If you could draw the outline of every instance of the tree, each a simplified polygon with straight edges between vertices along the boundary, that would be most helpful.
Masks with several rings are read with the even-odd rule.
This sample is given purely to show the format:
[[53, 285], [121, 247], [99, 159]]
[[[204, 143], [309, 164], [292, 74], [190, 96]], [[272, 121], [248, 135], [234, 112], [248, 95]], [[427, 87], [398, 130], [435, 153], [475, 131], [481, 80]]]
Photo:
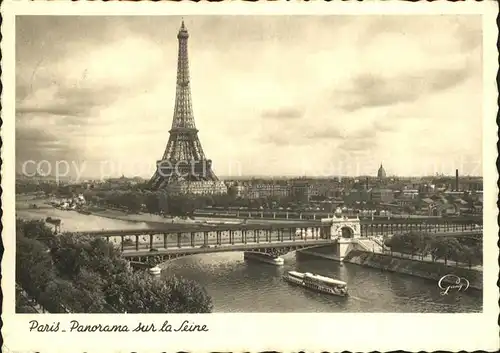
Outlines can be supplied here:
[[21, 236], [32, 239], [45, 238], [49, 239], [54, 237], [54, 234], [51, 228], [46, 225], [45, 221], [41, 220], [32, 220], [16, 219], [16, 232], [17, 236]]
[[428, 255], [431, 254], [432, 248], [432, 244], [435, 236], [431, 234], [423, 234], [422, 237], [420, 251], [422, 258], [422, 259]]
[[391, 252], [391, 256], [393, 251], [402, 253], [405, 252], [405, 241], [402, 235], [399, 234], [395, 234], [390, 238], [387, 239], [386, 244], [390, 248]]
[[164, 280], [154, 278], [141, 272], [138, 272], [121, 279], [126, 281], [123, 285], [120, 294], [120, 300], [117, 301], [117, 308], [122, 311], [126, 311], [129, 313], [207, 313], [211, 312], [213, 307], [211, 299], [203, 288], [195, 282], [177, 277], [171, 277]]
[[434, 262], [438, 259], [444, 259], [445, 263], [446, 264], [447, 264], [448, 254], [446, 247], [446, 245], [442, 237], [437, 236], [433, 239], [431, 247], [432, 248], [431, 253], [431, 255]]
[[17, 239], [16, 264], [16, 279], [26, 291], [51, 312], [104, 312], [157, 313], [203, 313], [212, 311], [211, 299], [203, 288], [195, 282], [176, 277], [160, 280], [152, 277], [146, 272], [132, 272], [130, 265], [117, 248], [102, 239], [84, 235], [62, 234], [54, 239], [50, 249], [40, 241], [24, 237], [21, 232]]
[[135, 192], [128, 192], [122, 196], [122, 205], [126, 207], [129, 211], [135, 213], [140, 211], [142, 207], [143, 201], [143, 196], [141, 193]]
[[443, 242], [446, 250], [445, 251], [445, 259], [451, 259], [455, 261], [457, 266], [458, 266], [458, 262], [461, 258], [462, 246], [455, 237], [446, 237]]
[[194, 281], [175, 276], [167, 278], [165, 285], [166, 289], [169, 293], [169, 299], [168, 303], [170, 307], [168, 312], [177, 313], [210, 313], [213, 308], [212, 300], [204, 288]]
[[422, 241], [423, 239], [422, 234], [415, 232], [410, 232], [408, 235], [408, 241], [412, 259], [415, 253], [419, 253], [423, 247]]
[[150, 213], [155, 214], [159, 214], [160, 212], [160, 204], [159, 195], [156, 193], [148, 193], [145, 198], [145, 203], [147, 212]]
[[390, 253], [392, 257], [393, 249], [393, 240], [394, 236], [391, 237], [386, 237], [384, 240], [384, 245], [390, 249]]
[[99, 275], [107, 278], [122, 272], [130, 271], [127, 261], [121, 255], [120, 251], [111, 244], [100, 238], [94, 238], [89, 236], [68, 234], [61, 234], [53, 245], [51, 252], [57, 267], [60, 273], [68, 278], [75, 279], [83, 268], [95, 272]]
[[83, 263], [89, 261], [84, 258], [86, 254], [84, 248], [85, 244], [77, 241], [77, 236], [70, 234], [62, 234], [54, 240], [54, 241], [51, 245], [51, 254], [59, 273], [64, 277], [72, 279], [78, 274]]
[[83, 312], [90, 312], [94, 313], [99, 312], [103, 312], [106, 304], [103, 288], [107, 281], [97, 273], [86, 269], [82, 269], [75, 278], [73, 282], [77, 290], [76, 296]]
[[79, 296], [76, 289], [73, 284], [69, 281], [56, 278], [52, 281], [48, 285], [38, 298], [39, 303], [51, 313], [64, 313], [68, 311], [79, 312], [83, 312], [83, 308], [79, 304]]
[[36, 298], [43, 292], [48, 284], [52, 281], [55, 276], [54, 267], [51, 256], [48, 252], [48, 248], [42, 243], [36, 240], [23, 237], [22, 235], [18, 235], [16, 242], [16, 281], [20, 283], [22, 287], [26, 290], [28, 294]]
[[403, 212], [404, 212], [411, 215], [412, 214], [415, 212], [415, 207], [411, 205], [405, 205], [403, 208]]
[[461, 254], [464, 261], [465, 260], [468, 264], [469, 270], [472, 266], [472, 264], [474, 260], [474, 249], [469, 246], [464, 246], [463, 245]]
[[481, 242], [474, 247], [473, 246], [474, 254], [474, 258], [477, 263], [482, 265], [483, 263], [483, 251], [482, 240]]
[[16, 296], [15, 301], [16, 309], [16, 313], [38, 313], [38, 312], [33, 306], [23, 293], [21, 288], [19, 288], [16, 284]]

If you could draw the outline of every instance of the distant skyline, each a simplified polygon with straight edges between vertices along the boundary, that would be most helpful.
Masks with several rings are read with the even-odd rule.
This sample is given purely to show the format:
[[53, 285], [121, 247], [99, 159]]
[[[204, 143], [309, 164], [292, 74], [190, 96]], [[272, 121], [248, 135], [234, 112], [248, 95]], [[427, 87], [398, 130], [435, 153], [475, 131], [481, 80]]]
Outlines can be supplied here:
[[[232, 177], [223, 175], [218, 177], [223, 181], [248, 180], [254, 179], [273, 180], [282, 180], [303, 179], [310, 180], [337, 179], [340, 181], [347, 179], [354, 180], [359, 179], [360, 182], [364, 181], [364, 178], [369, 178], [372, 180], [377, 180], [376, 177], [369, 175], [347, 176], [333, 176], [329, 177], [311, 176], [295, 176], [291, 177], [275, 175], [274, 176], [264, 175], [247, 175], [238, 177], [234, 176]], [[146, 182], [150, 177], [144, 178], [137, 176], [124, 176], [126, 175], [119, 176], [107, 177], [103, 179], [99, 178], [83, 178], [76, 180], [70, 176], [56, 179], [56, 178], [49, 176], [44, 177], [38, 176], [33, 176], [23, 177], [23, 173], [17, 175], [18, 179], [31, 180], [35, 179], [40, 181], [47, 180], [45, 181], [72, 182], [77, 183], [102, 180], [102, 181], [109, 180], [120, 179], [123, 177], [130, 180], [139, 178]], [[398, 180], [419, 179], [423, 180], [440, 179], [450, 179], [451, 182], [455, 179], [455, 175], [443, 175], [425, 176], [387, 176], [388, 181], [392, 179]], [[483, 179], [483, 176], [467, 175], [460, 175], [459, 180], [470, 179]]]
[[[382, 162], [388, 175], [411, 176], [443, 174], [482, 175], [482, 43], [481, 16], [187, 16], [183, 18], [190, 34], [189, 53], [193, 109], [201, 143], [217, 174], [223, 176], [288, 176], [375, 175]], [[81, 173], [81, 177], [132, 176], [151, 177], [157, 161], [163, 154], [172, 122], [177, 64], [177, 33], [182, 17], [77, 17], [21, 16], [16, 19], [16, 163], [19, 173], [25, 161], [44, 161], [54, 169], [56, 161], [66, 161], [72, 175]]]

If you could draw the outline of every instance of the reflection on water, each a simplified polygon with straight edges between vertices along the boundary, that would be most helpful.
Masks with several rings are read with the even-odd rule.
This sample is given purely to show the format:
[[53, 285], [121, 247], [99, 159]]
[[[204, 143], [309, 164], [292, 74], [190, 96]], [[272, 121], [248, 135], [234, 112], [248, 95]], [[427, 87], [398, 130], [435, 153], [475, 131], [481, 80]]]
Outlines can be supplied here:
[[[309, 259], [297, 261], [292, 254], [285, 256], [285, 267], [277, 267], [256, 262], [244, 262], [242, 252], [233, 253], [198, 255], [173, 260], [162, 265], [164, 269], [162, 276], [176, 274], [201, 282], [213, 298], [215, 312], [476, 312], [481, 311], [481, 294], [472, 292], [456, 293], [446, 296], [441, 296], [436, 282], [413, 277], [349, 264], [342, 264], [326, 260]], [[284, 272], [294, 269], [303, 272], [310, 272], [340, 279], [348, 282], [350, 294], [348, 298], [337, 297], [311, 291], [285, 282], [281, 278]]]

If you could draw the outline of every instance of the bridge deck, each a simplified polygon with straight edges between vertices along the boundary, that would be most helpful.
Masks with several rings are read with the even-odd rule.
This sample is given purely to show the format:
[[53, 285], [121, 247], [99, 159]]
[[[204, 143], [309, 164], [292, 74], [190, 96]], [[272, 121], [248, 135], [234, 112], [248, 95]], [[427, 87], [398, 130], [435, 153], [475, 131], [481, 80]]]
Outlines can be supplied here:
[[[329, 226], [318, 222], [301, 222], [299, 223], [290, 223], [284, 224], [280, 223], [266, 224], [241, 224], [219, 225], [207, 225], [175, 227], [157, 227], [138, 229], [97, 230], [88, 231], [70, 232], [74, 234], [82, 234], [98, 237], [126, 236], [164, 234], [192, 233], [213, 232], [244, 231], [243, 230], [251, 231], [255, 230], [270, 231], [282, 229], [283, 230], [291, 230], [309, 228], [321, 228]], [[397, 233], [414, 230], [415, 231], [420, 231], [424, 233], [443, 234], [449, 233], [460, 234], [478, 234], [482, 233], [482, 227], [477, 229], [450, 230], [446, 229], [437, 229], [431, 227], [427, 229], [395, 229], [391, 231]], [[376, 234], [380, 232], [378, 228], [366, 233]], [[383, 233], [391, 233], [389, 229], [385, 228]]]
[[75, 234], [82, 234], [98, 236], [113, 236], [145, 234], [178, 233], [205, 232], [225, 231], [236, 230], [265, 230], [288, 229], [319, 227], [325, 226], [319, 221], [315, 222], [291, 222], [260, 224], [216, 224], [212, 225], [208, 224], [165, 224], [165, 226], [160, 226], [152, 228], [136, 229], [100, 230], [73, 232]]
[[[194, 214], [197, 217], [235, 218], [261, 219], [292, 220], [308, 220], [332, 217], [332, 212], [307, 210], [301, 211], [271, 210], [273, 209], [257, 210], [244, 210], [235, 208], [231, 208], [227, 210], [205, 209], [197, 209]], [[482, 222], [482, 215], [438, 216], [412, 215], [399, 215], [383, 216], [377, 215], [372, 217], [370, 216], [358, 215], [361, 223], [387, 223], [387, 219], [392, 223], [420, 223], [425, 222], [429, 223], [440, 222], [453, 222], [457, 223], [466, 222]], [[351, 218], [357, 215], [348, 213], [347, 215]]]
[[122, 254], [125, 257], [132, 257], [152, 255], [152, 256], [161, 255], [183, 254], [185, 255], [221, 252], [238, 251], [242, 251], [256, 249], [265, 249], [278, 248], [293, 247], [316, 246], [333, 244], [337, 240], [325, 239], [320, 239], [318, 240], [304, 240], [272, 242], [267, 242], [255, 243], [255, 242], [244, 244], [224, 244], [216, 246], [206, 247], [186, 247], [163, 249], [156, 249], [156, 251], [144, 250], [124, 250]]

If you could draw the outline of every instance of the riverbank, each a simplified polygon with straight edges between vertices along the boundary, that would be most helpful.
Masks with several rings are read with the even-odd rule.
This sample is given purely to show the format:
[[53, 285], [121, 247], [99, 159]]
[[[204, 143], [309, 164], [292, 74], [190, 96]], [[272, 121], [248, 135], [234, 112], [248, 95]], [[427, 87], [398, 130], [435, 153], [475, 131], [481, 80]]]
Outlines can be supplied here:
[[123, 211], [92, 206], [88, 207], [84, 210], [88, 213], [81, 213], [76, 210], [63, 210], [55, 208], [49, 203], [47, 198], [31, 199], [21, 199], [16, 199], [16, 211], [19, 216], [24, 217], [32, 218], [32, 215], [43, 214], [51, 211], [58, 213], [60, 217], [64, 220], [66, 215], [80, 214], [83, 216], [98, 217], [132, 223], [146, 223], [155, 226], [170, 224], [191, 224], [196, 222], [193, 220], [183, 219], [176, 217], [166, 217], [145, 213], [131, 214]]
[[162, 216], [145, 213], [131, 214], [121, 211], [109, 209], [99, 209], [89, 208], [88, 211], [93, 215], [106, 218], [124, 221], [130, 222], [134, 222], [139, 223], [146, 222], [150, 224], [157, 224], [190, 223], [196, 223], [192, 220], [184, 220], [179, 218], [163, 217]]
[[194, 219], [192, 218], [185, 218], [166, 216], [162, 216], [146, 213], [130, 214], [126, 212], [112, 209], [93, 208], [89, 208], [89, 211], [94, 215], [102, 217], [126, 221], [137, 222], [146, 222], [150, 224], [198, 224], [208, 222], [226, 224], [242, 224], [245, 220], [247, 224], [270, 224], [274, 223], [285, 224], [289, 222], [295, 224], [298, 220], [274, 219], [249, 219], [225, 217], [222, 216], [218, 217], [195, 215]]
[[323, 247], [319, 247], [311, 249], [300, 249], [296, 251], [297, 258], [318, 258], [340, 262], [340, 258], [338, 256], [334, 255], [334, 251], [333, 247], [325, 246], [321, 246]]
[[468, 280], [471, 288], [482, 291], [483, 287], [483, 272], [473, 269], [468, 269], [460, 267], [449, 266], [442, 263], [422, 261], [414, 259], [395, 257], [389, 255], [358, 250], [351, 250], [344, 259], [344, 262], [379, 269], [386, 271], [395, 272], [432, 280], [439, 281], [443, 276], [451, 274], [464, 278]]
[[[27, 219], [45, 219], [48, 217], [62, 219], [62, 231], [85, 231], [107, 229], [122, 229], [155, 228], [169, 229], [171, 227], [186, 227], [190, 228], [209, 223], [214, 224], [218, 223], [223, 224], [242, 224], [243, 220], [228, 219], [220, 218], [215, 219], [202, 217], [196, 217], [195, 219], [175, 217], [167, 217], [146, 213], [131, 214], [124, 211], [113, 209], [108, 209], [96, 206], [89, 206], [85, 208], [85, 212], [80, 212], [76, 210], [63, 210], [52, 206], [47, 199], [16, 200], [16, 217]], [[283, 224], [283, 221], [249, 220], [246, 224], [263, 224], [278, 223]]]

